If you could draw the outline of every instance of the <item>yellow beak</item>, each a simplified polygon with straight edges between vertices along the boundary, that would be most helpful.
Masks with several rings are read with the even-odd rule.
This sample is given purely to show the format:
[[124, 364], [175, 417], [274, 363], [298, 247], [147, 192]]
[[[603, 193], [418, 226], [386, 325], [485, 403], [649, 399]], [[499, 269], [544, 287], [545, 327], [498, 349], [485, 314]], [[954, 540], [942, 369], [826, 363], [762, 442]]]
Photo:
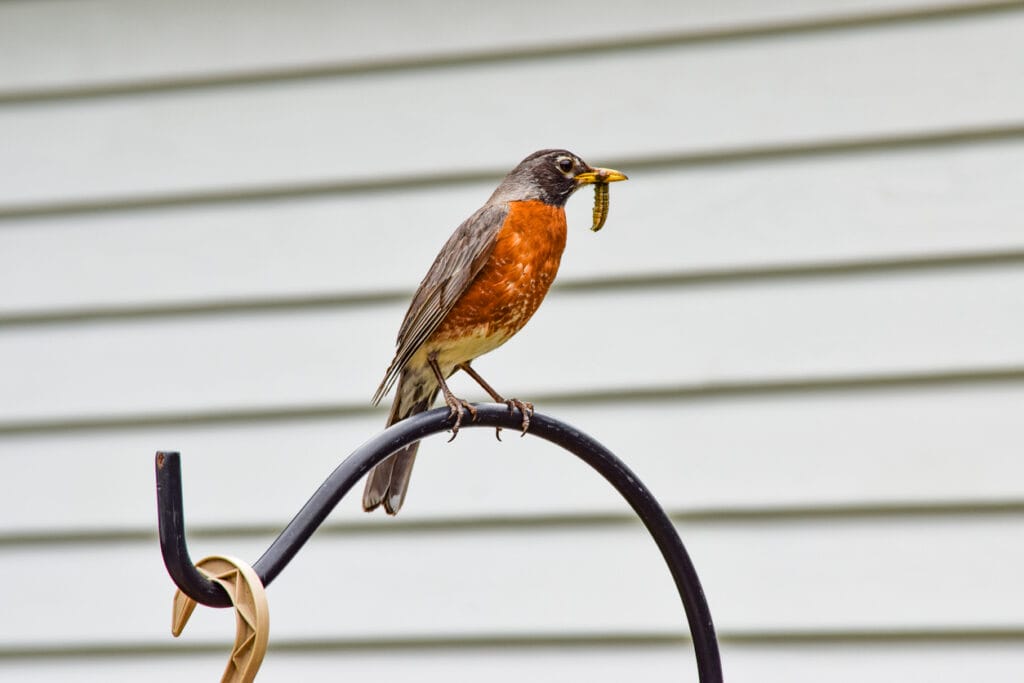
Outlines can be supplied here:
[[603, 168], [595, 168], [591, 170], [578, 174], [574, 177], [577, 184], [582, 185], [600, 183], [608, 183], [627, 180], [627, 175], [613, 169]]

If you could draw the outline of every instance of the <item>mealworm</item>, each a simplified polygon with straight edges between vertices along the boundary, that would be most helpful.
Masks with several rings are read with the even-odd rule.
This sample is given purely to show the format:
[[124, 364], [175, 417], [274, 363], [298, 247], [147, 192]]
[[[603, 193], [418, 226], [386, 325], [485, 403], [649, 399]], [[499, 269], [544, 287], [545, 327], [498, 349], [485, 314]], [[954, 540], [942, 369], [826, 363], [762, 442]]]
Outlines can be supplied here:
[[606, 221], [608, 213], [610, 200], [609, 183], [599, 181], [594, 183], [595, 195], [595, 201], [593, 211], [593, 223], [591, 230], [595, 232], [600, 230], [604, 225]]

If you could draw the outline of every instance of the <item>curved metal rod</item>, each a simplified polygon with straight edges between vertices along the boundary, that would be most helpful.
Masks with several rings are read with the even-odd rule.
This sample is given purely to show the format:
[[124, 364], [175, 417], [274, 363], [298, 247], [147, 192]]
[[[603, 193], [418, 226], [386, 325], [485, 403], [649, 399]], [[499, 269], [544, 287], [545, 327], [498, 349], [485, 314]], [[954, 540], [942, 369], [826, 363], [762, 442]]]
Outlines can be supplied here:
[[[723, 680], [719, 652], [712, 619], [697, 573], [672, 523], [651, 493], [623, 462], [593, 438], [556, 419], [537, 413], [531, 419], [529, 434], [543, 438], [571, 452], [596, 470], [623, 496], [640, 518], [660, 549], [674, 580], [686, 613], [698, 666], [699, 680], [703, 683], [717, 683]], [[275, 579], [349, 490], [375, 465], [399, 448], [426, 437], [449, 429], [451, 423], [448, 408], [439, 408], [406, 419], [388, 428], [358, 448], [336, 468], [253, 566], [265, 586]], [[184, 593], [198, 602], [209, 606], [226, 607], [232, 604], [222, 588], [199, 573], [189, 556], [184, 533], [180, 459], [177, 453], [159, 452], [156, 463], [160, 543], [165, 563], [173, 580]], [[521, 427], [521, 417], [502, 404], [479, 404], [476, 421], [467, 421], [462, 427], [503, 427], [513, 430]]]

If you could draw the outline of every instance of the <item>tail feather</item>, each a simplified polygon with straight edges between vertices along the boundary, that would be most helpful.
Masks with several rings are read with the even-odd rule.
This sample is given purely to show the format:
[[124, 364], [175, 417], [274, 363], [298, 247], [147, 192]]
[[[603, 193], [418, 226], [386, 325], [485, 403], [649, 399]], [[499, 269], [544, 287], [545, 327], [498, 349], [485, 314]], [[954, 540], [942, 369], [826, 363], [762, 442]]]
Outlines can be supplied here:
[[[397, 451], [373, 468], [367, 478], [362, 501], [364, 510], [370, 512], [382, 504], [389, 515], [397, 514], [404, 502], [420, 442], [416, 442]], [[400, 379], [387, 424], [389, 426], [412, 415], [428, 410], [433, 403], [439, 390], [436, 384], [429, 386], [424, 382], [411, 380], [404, 372]]]
[[371, 470], [364, 490], [362, 502], [364, 510], [369, 512], [383, 504], [387, 514], [395, 515], [403, 505], [419, 444], [416, 442], [394, 453]]

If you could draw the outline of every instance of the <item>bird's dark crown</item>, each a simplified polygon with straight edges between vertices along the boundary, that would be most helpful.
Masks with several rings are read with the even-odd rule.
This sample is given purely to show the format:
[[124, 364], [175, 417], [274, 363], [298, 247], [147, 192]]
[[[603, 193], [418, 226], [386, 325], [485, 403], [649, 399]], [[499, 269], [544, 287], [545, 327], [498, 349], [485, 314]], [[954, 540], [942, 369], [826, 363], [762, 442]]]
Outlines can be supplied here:
[[524, 159], [505, 177], [491, 198], [491, 202], [499, 202], [530, 200], [539, 200], [554, 206], [563, 206], [579, 185], [575, 179], [576, 175], [593, 169], [575, 154], [563, 149], [546, 149], [535, 152]]

